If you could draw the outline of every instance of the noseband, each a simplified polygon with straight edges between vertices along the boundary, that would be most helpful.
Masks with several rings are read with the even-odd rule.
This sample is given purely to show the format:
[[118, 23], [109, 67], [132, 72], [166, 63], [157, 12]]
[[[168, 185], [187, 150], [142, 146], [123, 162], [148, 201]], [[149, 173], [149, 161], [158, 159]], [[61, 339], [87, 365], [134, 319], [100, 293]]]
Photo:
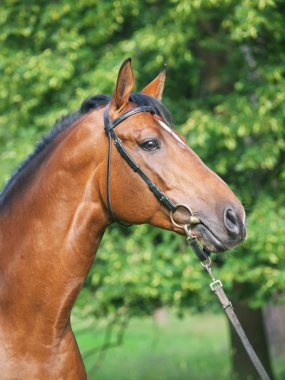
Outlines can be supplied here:
[[129, 117], [138, 113], [147, 112], [154, 114], [155, 110], [150, 106], [143, 106], [137, 107], [125, 113], [114, 120], [110, 122], [109, 115], [109, 105], [107, 105], [104, 111], [104, 130], [108, 137], [108, 149], [107, 172], [107, 197], [108, 207], [114, 221], [117, 221], [121, 223], [116, 217], [111, 205], [110, 188], [111, 162], [111, 139], [113, 139], [115, 146], [122, 157], [128, 164], [143, 180], [148, 186], [150, 190], [163, 205], [170, 211], [174, 212], [177, 208], [175, 204], [162, 192], [144, 172], [129, 154], [125, 148], [122, 142], [119, 138], [114, 130], [114, 128]]

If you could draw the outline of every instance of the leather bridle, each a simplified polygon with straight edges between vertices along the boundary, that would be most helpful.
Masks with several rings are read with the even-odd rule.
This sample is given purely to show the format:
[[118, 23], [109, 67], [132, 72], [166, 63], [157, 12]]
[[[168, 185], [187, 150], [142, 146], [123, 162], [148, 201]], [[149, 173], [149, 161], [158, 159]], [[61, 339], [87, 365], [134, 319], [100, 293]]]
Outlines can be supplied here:
[[104, 130], [108, 137], [108, 148], [107, 171], [107, 201], [109, 210], [113, 220], [121, 224], [126, 225], [118, 220], [113, 210], [111, 202], [110, 189], [111, 163], [111, 139], [113, 139], [115, 146], [122, 157], [128, 164], [143, 180], [146, 183], [150, 190], [163, 205], [170, 211], [174, 212], [178, 208], [154, 183], [145, 173], [129, 154], [125, 148], [122, 142], [119, 138], [114, 130], [115, 127], [128, 118], [138, 113], [147, 112], [154, 114], [155, 112], [154, 108], [150, 106], [141, 106], [134, 108], [127, 112], [123, 114], [114, 120], [110, 122], [109, 115], [109, 104], [105, 107], [104, 114]]
[[[129, 154], [121, 141], [115, 132], [114, 128], [129, 117], [138, 113], [145, 112], [155, 113], [155, 110], [150, 106], [141, 106], [134, 108], [120, 116], [111, 122], [109, 118], [108, 104], [104, 111], [104, 116], [105, 132], [108, 137], [108, 149], [107, 172], [107, 197], [108, 207], [113, 220], [123, 225], [127, 225], [117, 219], [112, 208], [110, 193], [111, 155], [111, 139], [113, 139], [116, 147], [121, 156], [136, 173], [140, 176], [160, 202], [170, 211], [170, 218], [172, 223], [177, 227], [184, 229], [187, 241], [205, 269], [206, 269], [210, 276], [212, 281], [210, 285], [212, 291], [215, 293], [233, 326], [240, 338], [251, 360], [262, 380], [271, 380], [267, 373], [261, 362], [257, 356], [244, 331], [235, 313], [231, 303], [224, 292], [222, 282], [215, 279], [211, 266], [210, 253], [201, 248], [197, 241], [196, 237], [192, 235], [191, 228], [191, 221], [195, 223], [198, 219], [194, 217], [191, 209], [186, 204], [175, 205], [153, 182], [144, 172]], [[190, 214], [189, 224], [180, 225], [173, 219], [173, 214], [179, 207], [186, 208]]]

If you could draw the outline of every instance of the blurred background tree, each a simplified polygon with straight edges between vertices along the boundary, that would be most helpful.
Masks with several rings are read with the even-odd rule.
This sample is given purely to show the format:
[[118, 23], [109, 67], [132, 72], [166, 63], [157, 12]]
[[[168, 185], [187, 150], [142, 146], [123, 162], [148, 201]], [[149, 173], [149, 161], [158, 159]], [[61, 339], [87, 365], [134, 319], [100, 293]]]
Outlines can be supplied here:
[[[285, 90], [285, 3], [281, 0], [145, 0], [123, 0], [109, 1], [89, 0], [48, 2], [44, 0], [4, 0], [0, 6], [0, 39], [1, 43], [0, 70], [0, 181], [2, 186], [17, 165], [33, 148], [40, 136], [48, 130], [60, 116], [77, 108], [86, 97], [95, 94], [112, 92], [120, 64], [128, 56], [132, 56], [138, 90], [151, 80], [166, 61], [168, 68], [164, 101], [174, 116], [176, 128], [186, 136], [190, 145], [212, 169], [216, 171], [235, 191], [244, 204], [248, 214], [248, 239], [241, 247], [217, 259], [223, 281], [241, 307], [259, 310], [269, 302], [284, 302], [285, 275]], [[106, 234], [76, 307], [77, 312], [83, 316], [104, 317], [120, 313], [131, 316], [152, 314], [158, 307], [167, 306], [181, 315], [186, 310], [199, 311], [214, 305], [208, 289], [207, 280], [192, 254], [186, 250], [184, 240], [170, 233], [146, 226], [134, 227], [128, 230], [113, 225]]]

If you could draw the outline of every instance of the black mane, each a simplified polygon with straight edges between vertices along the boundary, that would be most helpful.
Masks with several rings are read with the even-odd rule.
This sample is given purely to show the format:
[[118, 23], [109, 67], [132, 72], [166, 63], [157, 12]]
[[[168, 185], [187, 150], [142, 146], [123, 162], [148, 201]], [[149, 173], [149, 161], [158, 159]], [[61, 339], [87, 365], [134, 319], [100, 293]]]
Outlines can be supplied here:
[[[96, 95], [98, 96], [93, 96], [85, 100], [77, 111], [71, 113], [59, 119], [49, 133], [45, 136], [42, 139], [36, 146], [34, 151], [22, 162], [8, 181], [0, 195], [0, 210], [6, 205], [12, 195], [18, 192], [23, 185], [34, 175], [35, 169], [45, 158], [47, 154], [47, 149], [54, 140], [58, 136], [82, 117], [89, 112], [99, 108], [107, 104], [110, 100], [110, 96], [106, 95]], [[139, 106], [150, 106], [154, 109], [155, 113], [161, 117], [166, 123], [171, 124], [171, 115], [167, 109], [159, 100], [141, 93], [132, 93], [129, 100]]]

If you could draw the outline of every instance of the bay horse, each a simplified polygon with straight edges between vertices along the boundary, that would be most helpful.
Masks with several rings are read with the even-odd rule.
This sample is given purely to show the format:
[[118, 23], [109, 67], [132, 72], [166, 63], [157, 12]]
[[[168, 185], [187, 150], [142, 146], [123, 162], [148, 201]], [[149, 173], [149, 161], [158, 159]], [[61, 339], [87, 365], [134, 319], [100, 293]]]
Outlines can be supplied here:
[[[199, 238], [207, 250], [219, 252], [235, 246], [245, 238], [245, 211], [240, 202], [222, 179], [208, 168], [186, 143], [185, 139], [171, 127], [169, 113], [161, 101], [165, 78], [165, 69], [139, 93], [132, 93], [134, 82], [131, 60], [127, 59], [121, 66], [112, 97], [101, 95], [92, 97], [83, 102], [79, 110], [60, 120], [36, 148], [34, 152], [18, 169], [5, 186], [0, 199], [0, 376], [2, 380], [60, 380], [86, 380], [86, 373], [70, 322], [70, 313], [92, 263], [105, 230], [114, 218], [132, 224], [146, 223], [179, 233], [184, 232], [171, 223], [168, 211], [177, 204], [187, 204], [200, 222], [193, 226], [192, 233]], [[188, 223], [188, 214], [182, 208], [175, 212], [177, 222]], [[118, 145], [122, 145], [137, 167], [131, 167], [119, 150]], [[140, 169], [155, 187], [151, 186], [140, 174]], [[117, 140], [113, 137], [115, 125]], [[113, 147], [112, 156], [108, 155]]]

